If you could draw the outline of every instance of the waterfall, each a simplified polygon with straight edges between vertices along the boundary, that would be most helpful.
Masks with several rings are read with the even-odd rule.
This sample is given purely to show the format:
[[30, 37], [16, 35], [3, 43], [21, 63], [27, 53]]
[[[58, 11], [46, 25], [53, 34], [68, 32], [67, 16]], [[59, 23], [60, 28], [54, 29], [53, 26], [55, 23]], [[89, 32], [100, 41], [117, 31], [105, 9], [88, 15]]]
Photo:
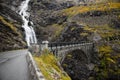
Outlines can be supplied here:
[[[25, 39], [27, 43], [27, 44], [29, 47], [31, 43], [37, 43], [37, 41], [36, 37], [35, 32], [32, 26], [31, 25], [34, 25], [33, 24], [29, 19], [30, 15], [27, 11], [28, 9], [28, 5], [30, 0], [26, 0], [21, 3], [19, 14], [23, 17], [22, 18], [24, 23], [22, 26], [24, 28], [25, 32]], [[31, 24], [30, 26], [28, 24], [30, 23]]]

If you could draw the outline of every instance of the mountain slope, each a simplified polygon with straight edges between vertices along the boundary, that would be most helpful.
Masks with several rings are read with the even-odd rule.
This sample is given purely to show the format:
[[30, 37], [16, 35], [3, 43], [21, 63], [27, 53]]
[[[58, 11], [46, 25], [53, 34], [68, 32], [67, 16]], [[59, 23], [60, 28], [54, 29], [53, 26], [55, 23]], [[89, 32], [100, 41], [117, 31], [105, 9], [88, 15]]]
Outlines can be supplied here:
[[1, 10], [0, 15], [0, 38], [1, 44], [0, 42], [1, 48], [0, 46], [0, 51], [3, 51], [15, 49], [20, 49], [25, 48], [26, 44], [24, 38], [24, 31], [21, 26], [22, 24], [22, 20], [20, 15], [19, 15], [8, 7], [6, 4], [2, 3], [0, 3]]
[[[68, 57], [66, 56], [65, 60], [63, 64], [63, 65], [65, 69], [68, 74], [73, 74], [72, 77], [73, 80], [80, 80], [84, 77], [84, 80], [119, 80], [119, 75], [120, 71], [119, 67], [120, 59], [119, 61], [120, 56], [119, 55], [120, 51], [119, 46], [120, 48], [120, 25], [120, 5], [119, 0], [107, 0], [109, 1], [103, 0], [86, 0], [85, 2], [80, 0], [80, 4], [74, 4], [76, 3], [70, 1], [66, 1], [62, 2], [64, 0], [59, 0], [57, 3], [56, 0], [49, 1], [47, 0], [43, 0], [45, 1], [34, 2], [36, 1], [31, 1], [30, 5], [31, 7], [31, 11], [30, 9], [31, 14], [31, 18], [36, 26], [35, 27], [36, 32], [39, 42], [44, 41], [42, 40], [47, 40], [51, 42], [74, 42], [87, 41], [91, 41], [95, 43], [95, 52], [91, 53], [93, 54], [89, 64], [82, 62], [84, 63], [80, 65], [79, 66], [80, 61], [76, 59], [74, 61], [74, 57], [77, 57], [77, 55], [71, 55], [77, 52], [72, 52], [71, 51], [70, 55], [68, 54]], [[87, 68], [90, 63], [94, 67], [90, 72]], [[83, 54], [78, 56], [81, 58], [84, 58]], [[81, 54], [81, 51], [78, 51], [77, 54]], [[98, 37], [99, 35], [99, 39], [96, 39], [96, 35]], [[84, 74], [84, 73], [89, 73], [85, 75]], [[69, 56], [72, 56], [70, 59]], [[76, 71], [77, 72], [79, 73], [77, 75]], [[72, 63], [68, 62], [72, 61]]]

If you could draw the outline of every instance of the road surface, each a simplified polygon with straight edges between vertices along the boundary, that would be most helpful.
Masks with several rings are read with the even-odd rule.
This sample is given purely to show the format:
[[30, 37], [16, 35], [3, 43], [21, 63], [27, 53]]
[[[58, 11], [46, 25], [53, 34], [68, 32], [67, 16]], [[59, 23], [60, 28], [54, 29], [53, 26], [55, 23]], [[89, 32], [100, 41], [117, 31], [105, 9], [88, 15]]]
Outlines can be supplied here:
[[4, 52], [0, 53], [0, 80], [30, 80], [30, 75], [27, 62], [26, 59], [26, 55], [28, 51], [26, 50], [14, 50], [16, 51], [12, 51]]

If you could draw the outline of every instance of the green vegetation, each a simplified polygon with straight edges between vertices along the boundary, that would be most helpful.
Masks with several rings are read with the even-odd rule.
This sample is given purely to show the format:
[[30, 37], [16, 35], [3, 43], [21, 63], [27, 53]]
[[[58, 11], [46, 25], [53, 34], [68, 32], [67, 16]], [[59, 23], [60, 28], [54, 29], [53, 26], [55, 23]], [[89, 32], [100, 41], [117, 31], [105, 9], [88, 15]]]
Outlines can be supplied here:
[[50, 52], [46, 50], [44, 50], [41, 56], [34, 56], [34, 58], [37, 63], [37, 64], [45, 77], [47, 80], [71, 80], [69, 76], [63, 71], [58, 63], [57, 59], [55, 57], [52, 53], [48, 53]]
[[103, 39], [107, 39], [109, 41], [111, 38], [118, 37], [120, 33], [120, 32], [119, 28], [118, 30], [109, 26], [110, 25], [102, 25], [102, 26], [88, 27], [89, 26], [84, 27], [84, 30], [88, 31], [94, 33], [92, 32], [97, 32], [99, 35], [100, 33], [100, 35]]
[[0, 21], [4, 24], [10, 29], [14, 32], [18, 34], [19, 35], [21, 34], [19, 33], [18, 33], [17, 29], [14, 25], [7, 21], [1, 16], [0, 17]]
[[100, 4], [96, 4], [85, 6], [76, 6], [69, 8], [63, 10], [62, 13], [63, 14], [69, 16], [74, 16], [80, 13], [84, 13], [90, 11], [108, 11], [114, 9], [120, 8], [120, 3], [102, 3]]
[[4, 23], [6, 25], [12, 30], [16, 32], [17, 30], [13, 25], [8, 22], [1, 16], [0, 17], [0, 22], [1, 20], [3, 24]]
[[103, 46], [99, 46], [99, 51], [100, 65], [97, 65], [95, 69], [96, 73], [96, 80], [100, 80], [107, 79], [113, 76], [119, 76], [120, 74], [120, 70], [118, 66], [118, 58], [120, 58], [120, 54], [115, 54], [115, 52], [113, 51], [111, 46], [107, 45], [101, 45]]
[[[97, 25], [97, 24], [94, 25], [92, 27], [89, 26], [88, 23], [82, 23], [82, 21], [81, 22], [79, 21], [79, 18], [78, 21], [76, 20], [77, 18], [74, 18], [74, 16], [78, 15], [78, 14], [83, 14], [88, 12], [92, 12], [93, 11], [94, 12], [94, 11], [100, 11], [102, 13], [103, 12], [102, 17], [101, 16], [97, 16], [97, 17], [100, 17], [98, 18], [99, 19], [101, 18], [101, 21], [104, 21], [104, 20], [102, 20], [102, 19], [104, 19], [104, 18], [102, 18], [102, 17], [104, 17], [104, 16], [111, 16], [112, 13], [114, 13], [114, 9], [115, 11], [119, 11], [120, 8], [120, 3], [107, 2], [109, 3], [91, 4], [91, 5], [87, 5], [87, 6], [73, 6], [73, 7], [62, 10], [62, 12], [61, 12], [64, 15], [68, 16], [68, 18], [69, 20], [68, 21], [73, 21], [69, 19], [74, 19], [74, 21], [78, 22], [78, 23], [80, 23], [80, 24], [85, 24], [85, 25], [88, 25], [88, 26], [83, 27], [85, 32], [83, 32], [80, 34], [81, 36], [89, 36], [89, 33], [94, 33], [94, 32], [98, 33], [102, 37], [102, 40], [104, 40], [108, 42], [105, 42], [103, 41], [103, 44], [102, 41], [100, 42], [101, 44], [99, 45], [98, 51], [100, 51], [98, 53], [100, 61], [99, 62], [101, 63], [99, 65], [96, 65], [96, 66], [94, 70], [95, 70], [96, 74], [94, 78], [95, 78], [95, 80], [105, 80], [111, 77], [115, 76], [117, 78], [116, 76], [119, 76], [120, 75], [120, 70], [118, 66], [118, 60], [120, 58], [120, 54], [118, 52], [114, 51], [112, 47], [114, 44], [119, 44], [120, 45], [120, 41], [113, 41], [117, 39], [118, 40], [120, 35], [120, 30], [115, 28], [115, 27], [113, 27], [114, 25], [112, 25], [106, 22], [105, 24]], [[113, 14], [116, 15], [117, 17], [120, 18], [120, 14], [118, 13], [118, 14]], [[69, 66], [67, 64], [63, 64], [63, 66]], [[71, 31], [73, 31], [75, 28], [71, 28]], [[71, 58], [71, 55], [68, 55], [67, 57]], [[114, 19], [117, 20], [113, 16], [112, 19]], [[92, 20], [92, 17], [94, 17], [94, 16], [91, 17], [90, 15], [90, 18]], [[107, 12], [107, 14], [104, 14], [104, 12]], [[85, 18], [87, 18], [85, 14]], [[109, 41], [111, 41], [109, 45]], [[111, 13], [111, 14], [108, 14], [108, 13]], [[89, 15], [87, 15], [88, 17]], [[81, 18], [80, 20], [82, 20]], [[71, 17], [73, 17], [71, 18]], [[93, 19], [95, 19], [93, 18]], [[118, 24], [118, 25], [120, 25]], [[88, 32], [90, 32], [88, 33]], [[79, 17], [79, 16], [78, 16]], [[87, 20], [86, 21], [87, 21]], [[110, 21], [109, 21], [110, 22]]]
[[73, 28], [72, 26], [71, 31], [75, 30], [74, 26]]
[[23, 31], [19, 30], [19, 26], [21, 26], [17, 23], [19, 22], [14, 22], [14, 21], [6, 17], [0, 16], [0, 26], [1, 24], [0, 29], [1, 29], [0, 32], [0, 38], [1, 44], [0, 51], [3, 51], [1, 52], [11, 50], [21, 49], [25, 48], [26, 44], [23, 38], [22, 32]]
[[49, 34], [52, 38], [54, 41], [58, 36], [59, 38], [59, 36], [64, 28], [64, 25], [54, 24], [52, 25], [51, 25], [47, 27], [47, 32], [48, 30]]
[[89, 33], [84, 32], [80, 34], [80, 35], [84, 37], [89, 35], [87, 34]]
[[62, 25], [54, 24], [52, 27], [56, 29], [55, 32], [55, 33], [54, 37], [58, 37], [59, 36], [61, 32], [64, 28]]

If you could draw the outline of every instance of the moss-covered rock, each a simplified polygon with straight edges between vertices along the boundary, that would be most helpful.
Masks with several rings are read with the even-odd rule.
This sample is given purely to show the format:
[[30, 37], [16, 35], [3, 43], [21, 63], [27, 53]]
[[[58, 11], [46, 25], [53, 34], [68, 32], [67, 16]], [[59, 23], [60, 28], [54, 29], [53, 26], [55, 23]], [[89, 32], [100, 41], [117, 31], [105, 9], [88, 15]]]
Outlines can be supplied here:
[[17, 49], [22, 49], [26, 47], [26, 43], [24, 39], [24, 31], [22, 27], [21, 28], [22, 23], [22, 19], [21, 19], [20, 15], [19, 15], [15, 12], [9, 8], [9, 7], [2, 3], [1, 5], [0, 3], [0, 6], [2, 11], [0, 13], [0, 38], [1, 44], [0, 42], [1, 48], [0, 46], [0, 51], [12, 50]]
[[[89, 76], [90, 77], [92, 70], [91, 70], [88, 68], [92, 66], [90, 65], [94, 66], [94, 64], [92, 64], [88, 63], [86, 54], [81, 50], [73, 50], [75, 51], [71, 51], [71, 52], [67, 54], [63, 62], [62, 61], [62, 66], [64, 69], [72, 79], [73, 80], [83, 80], [81, 79], [86, 80], [88, 80]], [[93, 60], [95, 60], [93, 56], [92, 59]], [[92, 54], [94, 54], [93, 52]]]
[[120, 60], [119, 62], [120, 55], [119, 57], [120, 54], [113, 50], [111, 46], [109, 45], [101, 45], [103, 46], [99, 46], [99, 54], [100, 64], [98, 65], [96, 65], [95, 70], [94, 68], [95, 72], [94, 77], [98, 80], [119, 80], [120, 76], [120, 73], [119, 70], [120, 72], [119, 65]]
[[45, 51], [44, 51], [41, 56], [37, 57], [39, 56], [34, 56], [34, 58], [37, 64], [44, 76], [45, 76], [46, 80], [71, 80], [71, 78], [65, 73], [61, 67], [61, 66], [58, 61], [53, 54], [48, 52], [47, 50], [47, 52]]

